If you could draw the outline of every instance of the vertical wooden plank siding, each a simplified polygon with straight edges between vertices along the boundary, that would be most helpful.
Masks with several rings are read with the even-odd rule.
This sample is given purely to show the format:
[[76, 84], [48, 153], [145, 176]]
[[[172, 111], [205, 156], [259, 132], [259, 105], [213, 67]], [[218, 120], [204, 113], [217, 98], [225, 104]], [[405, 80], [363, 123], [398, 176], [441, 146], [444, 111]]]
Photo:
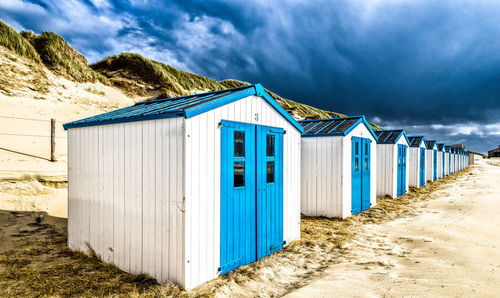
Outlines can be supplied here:
[[184, 143], [184, 118], [165, 119], [68, 129], [68, 158], [68, 244], [71, 248], [87, 252], [87, 242], [105, 261], [115, 263], [120, 269], [135, 273], [144, 273], [156, 278], [161, 282], [169, 280], [184, 285], [184, 215], [183, 211]]
[[341, 178], [341, 137], [307, 137], [302, 139], [301, 152], [301, 211], [304, 215], [313, 216], [338, 217], [342, 217]]
[[411, 187], [419, 187], [420, 161], [420, 147], [409, 147], [408, 150], [408, 156], [409, 160], [408, 167], [408, 174], [409, 178], [408, 185]]
[[[377, 167], [377, 188], [376, 197], [383, 197], [387, 195], [394, 198], [396, 197], [395, 187], [397, 182], [397, 177], [394, 171], [395, 168], [397, 172], [397, 145], [391, 144], [377, 144], [377, 161], [376, 159]], [[394, 152], [396, 147], [396, 153]]]
[[425, 178], [426, 182], [428, 181], [432, 181], [433, 175], [433, 163], [434, 159], [433, 150], [426, 149], [426, 157], [425, 174]]
[[185, 162], [186, 166], [185, 179], [185, 221], [186, 235], [185, 256], [186, 280], [185, 287], [189, 289], [218, 276], [220, 263], [220, 170], [221, 141], [219, 124], [221, 120], [228, 120], [269, 126], [280, 127], [286, 130], [284, 137], [284, 159], [283, 163], [284, 183], [283, 190], [284, 204], [283, 208], [284, 226], [284, 239], [289, 243], [293, 240], [299, 239], [300, 233], [300, 133], [267, 103], [262, 98], [255, 96], [250, 96], [246, 98], [220, 107], [186, 120], [185, 136], [186, 144]]

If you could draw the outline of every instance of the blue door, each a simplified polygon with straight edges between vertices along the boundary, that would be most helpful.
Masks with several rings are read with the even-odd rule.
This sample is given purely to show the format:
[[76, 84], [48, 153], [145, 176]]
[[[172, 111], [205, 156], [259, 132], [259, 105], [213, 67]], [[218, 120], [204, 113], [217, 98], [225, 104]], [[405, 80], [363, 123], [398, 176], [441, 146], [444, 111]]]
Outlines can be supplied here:
[[442, 156], [442, 177], [445, 177], [446, 176], [445, 171], [445, 152], [443, 149]]
[[283, 146], [283, 129], [264, 126], [257, 126], [257, 192], [257, 260], [282, 248], [283, 246]]
[[437, 179], [437, 150], [433, 150], [433, 181], [436, 181]]
[[401, 179], [402, 191], [401, 195], [406, 194], [406, 187], [407, 189], [406, 182], [407, 166], [406, 162], [407, 158], [407, 151], [408, 147], [404, 145], [403, 146], [403, 150], [402, 165], [403, 163], [402, 170], [402, 177]]
[[424, 185], [425, 185], [425, 155], [426, 149], [424, 148], [420, 148], [420, 180], [420, 187]]
[[352, 195], [351, 210], [352, 214], [356, 214], [362, 211], [361, 208], [361, 199], [362, 195], [361, 186], [362, 175], [361, 170], [361, 160], [362, 156], [361, 151], [361, 138], [353, 137], [352, 142]]
[[224, 274], [234, 269], [257, 260], [281, 248], [283, 244], [283, 133], [282, 129], [223, 120], [221, 130], [221, 174], [220, 261], [220, 272]]
[[222, 274], [256, 260], [256, 216], [255, 145], [255, 128], [250, 124], [223, 121], [221, 131], [221, 241], [221, 266], [220, 270]]
[[357, 137], [352, 137], [352, 186], [351, 211], [353, 215], [370, 208], [370, 172], [371, 168], [370, 161], [370, 144], [371, 140]]
[[398, 145], [397, 171], [397, 196], [400, 196], [406, 193], [406, 162], [407, 146], [403, 145]]
[[363, 160], [362, 173], [362, 202], [361, 206], [363, 211], [370, 208], [370, 173], [371, 169], [370, 158], [370, 146], [371, 140], [369, 139], [362, 138], [362, 156]]

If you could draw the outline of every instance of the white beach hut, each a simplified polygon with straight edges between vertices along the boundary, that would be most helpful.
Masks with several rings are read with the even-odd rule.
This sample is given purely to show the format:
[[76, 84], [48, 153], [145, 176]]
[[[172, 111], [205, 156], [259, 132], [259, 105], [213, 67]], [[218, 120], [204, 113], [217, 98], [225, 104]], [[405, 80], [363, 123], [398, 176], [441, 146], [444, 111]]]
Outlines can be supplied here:
[[444, 177], [445, 169], [445, 156], [444, 158], [445, 153], [444, 148], [444, 144], [442, 143], [438, 144], [437, 145], [437, 174], [438, 178], [442, 178]]
[[378, 137], [377, 146], [377, 197], [389, 196], [393, 198], [399, 197], [407, 192], [408, 188], [408, 178], [407, 171], [409, 142], [404, 130], [378, 130], [374, 132]]
[[231, 270], [259, 259], [282, 248], [285, 244], [300, 238], [300, 147], [302, 127], [258, 84], [243, 87], [175, 98], [139, 102], [133, 106], [65, 124], [68, 134], [68, 174], [69, 186], [68, 246], [74, 250], [88, 251], [87, 244], [107, 262], [112, 262], [125, 272], [144, 273], [162, 282], [169, 280], [190, 289]]
[[451, 173], [451, 155], [450, 150], [451, 152], [451, 146], [446, 145], [444, 146], [445, 158], [445, 176], [450, 175]]
[[436, 181], [437, 179], [437, 147], [436, 142], [435, 140], [431, 140], [427, 141], [427, 139], [425, 143], [426, 145], [426, 170], [425, 168], [426, 174], [426, 181]]
[[319, 216], [343, 218], [361, 212], [376, 204], [376, 136], [364, 116], [350, 117], [299, 121], [305, 130], [302, 135], [301, 166], [301, 210], [303, 214], [310, 216]]
[[426, 184], [425, 173], [425, 169], [426, 151], [425, 140], [423, 136], [408, 136], [409, 144], [410, 142], [409, 155], [408, 153], [409, 159], [408, 167], [409, 179], [409, 183], [408, 183], [410, 187], [420, 187]]

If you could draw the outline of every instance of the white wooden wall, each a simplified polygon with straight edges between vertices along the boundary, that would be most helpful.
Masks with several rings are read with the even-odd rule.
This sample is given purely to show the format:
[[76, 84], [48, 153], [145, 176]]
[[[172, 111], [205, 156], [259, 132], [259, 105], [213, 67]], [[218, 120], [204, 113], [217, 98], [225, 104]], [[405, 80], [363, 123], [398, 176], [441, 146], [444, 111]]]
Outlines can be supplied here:
[[342, 215], [342, 136], [332, 136], [330, 137], [306, 137], [302, 138], [301, 154], [301, 211], [304, 215], [311, 216], [337, 217], [341, 219]]
[[[408, 143], [404, 137], [401, 137], [396, 144], [377, 144], [377, 197], [383, 197], [387, 195], [393, 198], [397, 198], [397, 187], [398, 155], [398, 145], [403, 145], [408, 146]], [[406, 188], [405, 193], [408, 189], [409, 181], [409, 150], [407, 150], [406, 161], [407, 168], [406, 179]]]
[[425, 174], [426, 182], [428, 181], [432, 181], [433, 179], [433, 166], [434, 156], [433, 154], [434, 150], [432, 150], [426, 149], [426, 159], [425, 164], [426, 162]]
[[371, 163], [370, 164], [371, 168], [370, 175], [370, 200], [371, 206], [376, 206], [377, 168], [377, 148], [375, 139], [364, 124], [360, 124], [344, 137], [342, 139], [342, 152], [343, 150], [342, 158], [342, 172], [343, 181], [342, 188], [342, 200], [343, 204], [342, 208], [342, 219], [352, 214], [351, 210], [352, 196], [352, 187], [351, 183], [352, 177], [352, 137], [359, 137], [369, 139], [372, 141], [370, 145], [371, 150], [370, 159]]
[[423, 142], [420, 147], [410, 147], [408, 153], [409, 159], [408, 168], [409, 174], [409, 178], [408, 185], [411, 187], [419, 187], [420, 165], [420, 148], [424, 148], [425, 150], [425, 146]]
[[179, 118], [165, 119], [68, 129], [68, 158], [68, 245], [73, 249], [87, 252], [87, 244], [106, 261], [116, 264], [120, 269], [133, 273], [145, 273], [162, 282], [169, 280], [184, 285], [184, 251], [183, 244], [184, 216], [182, 212], [183, 192], [183, 119]]
[[[394, 198], [398, 195], [394, 189], [395, 185], [397, 190], [397, 151], [395, 153], [394, 147], [397, 149], [397, 145], [391, 144], [377, 144], [377, 191], [376, 193], [377, 197], [383, 197], [387, 195]], [[396, 174], [394, 171], [394, 167], [396, 161]]]
[[287, 132], [284, 136], [284, 154], [283, 163], [284, 183], [283, 188], [284, 204], [283, 208], [284, 224], [284, 239], [289, 243], [300, 238], [300, 132], [294, 127], [261, 97], [249, 96], [249, 97], [215, 109], [186, 120], [186, 180], [185, 231], [186, 235], [185, 258], [186, 279], [185, 287], [189, 289], [218, 276], [220, 263], [220, 165], [221, 152], [220, 147], [221, 141], [219, 124], [221, 120], [229, 120], [284, 128]]

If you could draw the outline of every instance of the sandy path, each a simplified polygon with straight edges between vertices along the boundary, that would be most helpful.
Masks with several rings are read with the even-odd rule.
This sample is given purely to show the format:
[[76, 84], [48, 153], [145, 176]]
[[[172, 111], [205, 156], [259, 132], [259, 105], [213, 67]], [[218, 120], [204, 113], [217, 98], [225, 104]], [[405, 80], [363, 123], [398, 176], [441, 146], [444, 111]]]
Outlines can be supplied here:
[[500, 160], [480, 160], [472, 169], [471, 174], [463, 176], [447, 187], [436, 192], [438, 199], [419, 203], [416, 208], [421, 213], [416, 216], [402, 218], [379, 225], [368, 225], [365, 232], [360, 234], [349, 256], [351, 260], [331, 267], [325, 272], [324, 277], [288, 295], [290, 297], [352, 296], [357, 297], [404, 296], [497, 296], [500, 292], [500, 238], [498, 234], [500, 223]]

